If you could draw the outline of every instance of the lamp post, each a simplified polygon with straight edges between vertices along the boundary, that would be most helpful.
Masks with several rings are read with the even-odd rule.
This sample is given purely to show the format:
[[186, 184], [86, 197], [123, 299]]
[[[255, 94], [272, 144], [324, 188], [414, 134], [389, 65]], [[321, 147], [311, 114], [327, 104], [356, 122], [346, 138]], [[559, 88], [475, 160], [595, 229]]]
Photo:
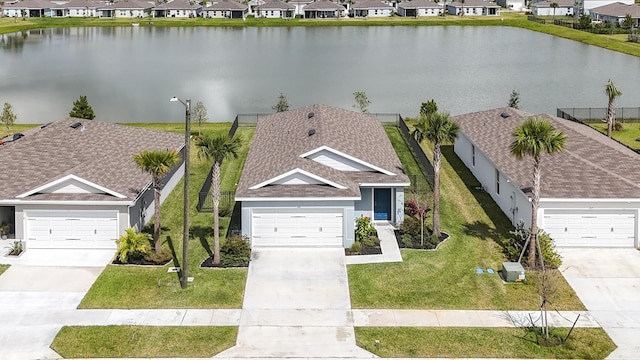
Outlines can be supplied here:
[[183, 230], [183, 254], [181, 270], [181, 279], [180, 277], [181, 288], [186, 289], [188, 282], [188, 253], [189, 231], [189, 175], [190, 153], [190, 116], [191, 100], [184, 101], [174, 96], [169, 100], [172, 102], [179, 102], [184, 105], [186, 110], [185, 115], [185, 137], [184, 160], [184, 197]]

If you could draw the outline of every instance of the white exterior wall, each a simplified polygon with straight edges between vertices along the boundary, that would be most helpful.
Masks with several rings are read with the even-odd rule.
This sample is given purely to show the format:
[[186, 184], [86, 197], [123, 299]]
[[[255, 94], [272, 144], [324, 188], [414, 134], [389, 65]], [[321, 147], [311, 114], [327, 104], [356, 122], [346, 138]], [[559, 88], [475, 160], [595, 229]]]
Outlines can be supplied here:
[[[540, 8], [534, 8], [533, 10], [533, 14], [537, 16], [553, 16], [554, 14], [553, 8], [547, 7], [542, 7]], [[555, 16], [562, 16], [573, 15], [573, 8], [559, 7], [555, 9]]]
[[354, 213], [354, 202], [349, 200], [337, 201], [314, 201], [308, 200], [304, 201], [243, 201], [241, 205], [241, 213], [242, 235], [251, 238], [252, 234], [252, 211], [255, 207], [263, 209], [268, 208], [278, 209], [289, 208], [341, 208], [343, 211], [343, 230], [344, 234], [343, 241], [344, 248], [350, 247], [354, 241], [355, 218]]
[[401, 224], [404, 220], [404, 187], [397, 187], [392, 190], [392, 199], [395, 199], [394, 207], [395, 209], [395, 219], [392, 220], [397, 224]]
[[118, 9], [116, 10], [115, 11], [115, 17], [118, 18], [141, 18], [148, 17], [149, 13], [144, 10], [140, 9]]
[[284, 18], [286, 14], [286, 11], [274, 10], [259, 10], [259, 17], [266, 18]]
[[[21, 17], [21, 10], [17, 9], [3, 9], [3, 13], [5, 17]], [[24, 15], [26, 16], [24, 17], [28, 17], [28, 13]]]
[[165, 17], [185, 18], [194, 17], [198, 16], [196, 10], [189, 9], [181, 10], [171, 9], [166, 12], [167, 16]]
[[204, 10], [203, 13], [203, 17], [208, 18], [226, 18], [228, 15], [226, 10]]
[[69, 9], [68, 17], [97, 17], [97, 13], [96, 9], [88, 9], [71, 8], [73, 9]]
[[387, 17], [392, 15], [392, 9], [370, 9], [369, 8], [367, 17]]

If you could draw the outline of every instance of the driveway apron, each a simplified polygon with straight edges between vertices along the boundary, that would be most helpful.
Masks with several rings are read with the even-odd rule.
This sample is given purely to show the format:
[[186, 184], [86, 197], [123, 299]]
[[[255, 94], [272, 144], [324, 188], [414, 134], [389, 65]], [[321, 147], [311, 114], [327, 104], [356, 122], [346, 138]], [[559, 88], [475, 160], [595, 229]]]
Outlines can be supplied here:
[[236, 346], [216, 356], [219, 357], [249, 357], [272, 358], [297, 357], [331, 357], [370, 358], [374, 355], [356, 346], [351, 311], [344, 252], [342, 248], [295, 248], [261, 249], [253, 249], [248, 275], [238, 337]]
[[560, 253], [563, 257], [563, 264], [560, 269], [568, 282], [576, 292], [581, 301], [616, 344], [619, 347], [610, 354], [609, 359], [637, 359], [640, 355], [640, 291], [640, 252], [635, 249], [561, 249]]

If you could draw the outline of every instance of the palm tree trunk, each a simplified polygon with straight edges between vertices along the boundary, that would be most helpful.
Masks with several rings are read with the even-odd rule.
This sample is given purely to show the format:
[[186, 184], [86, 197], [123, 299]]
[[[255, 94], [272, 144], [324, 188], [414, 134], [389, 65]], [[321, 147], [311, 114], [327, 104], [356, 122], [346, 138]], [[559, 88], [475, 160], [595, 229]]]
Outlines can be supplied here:
[[532, 210], [531, 227], [529, 247], [529, 251], [528, 264], [530, 268], [535, 268], [536, 266], [537, 237], [538, 232], [537, 219], [537, 214], [539, 205], [540, 193], [541, 166], [540, 162], [541, 160], [539, 156], [534, 158], [534, 175], [532, 197]]
[[213, 264], [220, 264], [220, 253], [219, 230], [219, 215], [220, 193], [220, 164], [218, 161], [214, 161], [213, 171], [212, 178], [212, 188], [211, 188], [213, 203], [214, 227], [214, 243]]
[[615, 109], [614, 108], [614, 99], [610, 97], [608, 104], [607, 113], [607, 135], [610, 139], [612, 137], [612, 133], [614, 126]]
[[158, 255], [161, 251], [160, 228], [160, 192], [159, 179], [154, 178], [153, 181], [152, 186], [154, 190], [154, 230], [153, 235], [155, 251]]
[[436, 143], [434, 146], [434, 186], [434, 196], [433, 219], [433, 234], [439, 238], [441, 236], [440, 225], [440, 213], [439, 209], [440, 189], [440, 181], [439, 177], [441, 161], [441, 151], [440, 144]]

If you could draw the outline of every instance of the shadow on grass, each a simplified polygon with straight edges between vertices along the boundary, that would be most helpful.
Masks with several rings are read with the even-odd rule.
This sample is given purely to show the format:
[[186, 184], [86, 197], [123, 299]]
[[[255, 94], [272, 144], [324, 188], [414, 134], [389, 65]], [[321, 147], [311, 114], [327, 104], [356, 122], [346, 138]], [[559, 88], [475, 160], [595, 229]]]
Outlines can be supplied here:
[[455, 153], [453, 145], [445, 145], [441, 147], [442, 154], [456, 172], [467, 188], [493, 223], [496, 229], [491, 229], [485, 224], [480, 224], [477, 222], [465, 225], [464, 231], [468, 234], [475, 234], [482, 238], [490, 237], [500, 243], [500, 239], [510, 237], [509, 231], [515, 229], [507, 217], [501, 210], [490, 195], [485, 191], [481, 189], [481, 185], [472, 173]]
[[209, 227], [197, 226], [192, 226], [190, 229], [190, 233], [192, 237], [198, 239], [203, 248], [204, 248], [209, 256], [213, 256], [213, 252], [207, 240], [207, 236], [212, 237], [213, 235], [213, 228]]
[[241, 209], [240, 202], [235, 202], [231, 216], [229, 225], [227, 231], [226, 237], [228, 238], [234, 235], [241, 235]]
[[468, 223], [463, 225], [463, 232], [467, 235], [485, 240], [493, 240], [497, 239], [502, 235], [497, 231], [490, 227], [485, 223], [478, 221], [472, 223]]
[[[172, 255], [173, 266], [182, 269], [180, 262], [178, 260], [174, 245], [171, 237], [167, 236], [165, 241], [167, 244], [169, 248]], [[181, 272], [177, 272], [176, 274], [179, 282], [181, 276]]]

